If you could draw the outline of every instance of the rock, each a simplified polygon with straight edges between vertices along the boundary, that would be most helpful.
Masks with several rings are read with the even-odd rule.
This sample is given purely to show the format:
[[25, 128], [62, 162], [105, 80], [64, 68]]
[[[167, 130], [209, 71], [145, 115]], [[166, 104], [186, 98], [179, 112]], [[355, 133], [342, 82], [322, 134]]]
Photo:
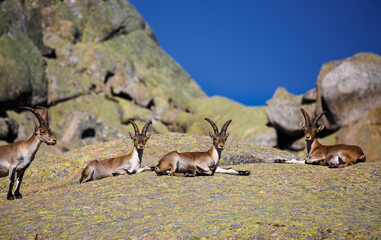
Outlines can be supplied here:
[[[156, 98], [163, 99], [171, 103], [171, 107], [183, 110], [187, 107], [189, 102], [196, 98], [206, 96], [194, 80], [171, 58], [142, 30], [136, 30], [127, 35], [123, 35], [117, 38], [114, 38], [102, 44], [103, 48], [102, 53], [105, 56], [112, 62], [119, 61], [115, 65], [116, 70], [110, 70], [114, 73], [117, 70], [124, 73], [124, 79], [128, 80], [131, 79], [131, 83], [135, 83], [142, 91], [147, 102], [149, 101], [145, 96], [149, 96], [153, 97], [153, 104], [155, 104]], [[133, 95], [130, 91], [129, 95]], [[147, 104], [139, 104], [143, 106]], [[128, 66], [123, 68], [122, 66]]]
[[314, 105], [301, 105], [301, 96], [296, 96], [290, 93], [284, 88], [279, 87], [276, 91], [271, 99], [266, 102], [266, 113], [269, 123], [275, 127], [279, 131], [283, 134], [289, 137], [295, 138], [299, 138], [304, 134], [302, 129], [300, 126], [300, 122], [304, 122], [304, 118], [300, 110], [301, 107], [305, 108], [308, 112], [312, 113], [314, 109]]
[[189, 108], [191, 114], [180, 116], [177, 121], [183, 124], [186, 128], [187, 133], [203, 135], [208, 135], [208, 131], [212, 131], [210, 124], [203, 119], [206, 117], [212, 119], [220, 129], [227, 120], [232, 119], [233, 121], [227, 131], [231, 133], [231, 137], [247, 142], [268, 146], [276, 146], [277, 142], [276, 131], [267, 125], [267, 121], [264, 107], [247, 107], [228, 99], [221, 97], [212, 97], [210, 98], [200, 98], [191, 102]]
[[113, 76], [108, 80], [107, 85], [110, 86], [112, 94], [118, 96], [133, 100], [134, 102], [143, 107], [148, 107], [152, 103], [153, 99], [148, 88], [146, 86], [145, 80], [138, 76], [134, 70], [130, 70], [130, 71], [126, 77], [125, 74], [118, 71], [115, 71]]
[[7, 137], [8, 131], [8, 126], [4, 118], [0, 118], [0, 139], [5, 139]]
[[[81, 145], [96, 141], [104, 141], [114, 138], [128, 135], [125, 124], [131, 118], [143, 123], [148, 120], [153, 120], [155, 131], [160, 132], [181, 129], [176, 122], [179, 115], [184, 115], [189, 102], [205, 95], [195, 81], [170, 57], [159, 47], [156, 37], [148, 25], [129, 2], [116, 0], [104, 1], [32, 1], [10, 0], [0, 2], [0, 101], [1, 113], [22, 105], [32, 106], [39, 105], [49, 106], [52, 119], [52, 129], [59, 129], [57, 135], [58, 141], [57, 148], [69, 150], [76, 145]], [[27, 113], [9, 112], [20, 126], [16, 140], [22, 140], [29, 137], [33, 132], [35, 120]], [[86, 129], [85, 125], [95, 130], [95, 137], [86, 137], [86, 142], [80, 139]], [[68, 143], [60, 146], [62, 136]], [[66, 132], [68, 128], [75, 130]]]
[[368, 113], [371, 108], [381, 104], [381, 57], [371, 53], [359, 53], [350, 58], [325, 64], [319, 74], [317, 84], [317, 100], [316, 113], [327, 111], [326, 118], [322, 118], [327, 129], [334, 130], [344, 126], [347, 126], [355, 122]]
[[145, 122], [153, 119], [153, 115], [151, 111], [145, 108], [143, 108], [137, 105], [132, 102], [119, 97], [115, 97], [116, 101], [118, 102], [120, 114], [120, 119], [121, 123], [126, 124], [127, 124], [129, 120], [140, 120]]
[[312, 103], [316, 101], [316, 90], [315, 88], [310, 90], [309, 91], [304, 94], [303, 93], [302, 99], [302, 103], [305, 104]]
[[292, 143], [288, 148], [289, 149], [295, 151], [300, 151], [304, 149], [305, 149], [306, 145], [304, 138], [305, 137], [301, 138], [293, 142]]
[[[33, 40], [30, 39], [28, 33], [28, 27], [25, 22], [26, 14], [23, 10], [22, 1], [13, 0], [0, 2], [0, 22], [5, 24], [0, 24], [0, 106], [4, 109], [9, 109], [16, 106], [23, 105], [32, 105], [41, 104], [46, 101], [46, 84], [44, 80], [43, 60], [40, 51], [34, 44]], [[34, 35], [32, 30], [31, 34]]]
[[165, 125], [161, 122], [159, 121], [155, 121], [155, 119], [152, 123], [152, 127], [154, 132], [157, 133], [168, 133], [170, 132], [166, 125]]
[[48, 104], [52, 104], [77, 97], [80, 95], [88, 93], [92, 85], [89, 78], [80, 74], [74, 73], [72, 68], [64, 67], [60, 65], [54, 60], [46, 59], [47, 66], [46, 64], [45, 72], [46, 80], [48, 84]]
[[380, 161], [381, 151], [381, 104], [369, 111], [367, 115], [356, 122], [356, 123], [348, 125], [342, 128], [338, 131], [337, 138], [337, 142], [342, 144], [355, 145], [360, 146], [363, 150], [366, 156], [366, 161], [372, 162], [373, 161]]
[[[50, 108], [49, 112], [51, 121], [50, 122], [51, 129], [56, 132], [56, 136], [59, 140], [57, 144], [59, 147], [60, 141], [70, 143], [71, 149], [96, 142], [101, 142], [108, 141], [115, 139], [127, 137], [130, 129], [120, 123], [120, 107], [117, 102], [107, 99], [100, 94], [92, 96], [82, 96], [72, 100], [60, 103]], [[68, 148], [70, 146], [64, 145]]]
[[161, 122], [162, 122], [167, 125], [174, 124], [176, 123], [177, 119], [177, 113], [173, 110], [166, 110], [160, 117]]

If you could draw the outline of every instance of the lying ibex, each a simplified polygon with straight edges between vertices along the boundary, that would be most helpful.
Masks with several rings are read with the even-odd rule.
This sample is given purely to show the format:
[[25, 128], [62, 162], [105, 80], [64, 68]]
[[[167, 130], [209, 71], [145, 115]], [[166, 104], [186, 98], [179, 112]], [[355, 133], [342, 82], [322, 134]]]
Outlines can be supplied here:
[[[29, 140], [16, 142], [6, 145], [0, 147], [0, 177], [4, 177], [9, 176], [9, 188], [7, 196], [7, 200], [13, 200], [16, 196], [17, 200], [22, 198], [22, 194], [19, 192], [25, 170], [26, 170], [34, 159], [35, 155], [39, 148], [42, 142], [46, 143], [48, 145], [56, 145], [56, 139], [53, 135], [49, 126], [48, 112], [46, 108], [38, 107], [43, 109], [43, 113], [42, 116], [35, 110], [33, 108], [25, 107], [20, 107], [31, 111], [35, 115], [39, 122], [39, 127], [36, 126], [34, 133]], [[17, 178], [16, 189], [13, 196], [12, 192], [14, 181], [15, 175], [17, 172]]]
[[176, 173], [183, 173], [187, 176], [206, 175], [214, 175], [215, 172], [219, 173], [223, 173], [241, 175], [249, 175], [251, 171], [237, 171], [233, 169], [224, 169], [219, 166], [219, 162], [221, 155], [222, 150], [224, 149], [225, 143], [229, 135], [226, 131], [228, 127], [232, 120], [227, 121], [223, 126], [220, 133], [215, 124], [211, 119], [205, 118], [212, 126], [214, 130], [214, 134], [209, 132], [210, 137], [213, 139], [213, 144], [209, 151], [203, 152], [187, 152], [179, 153], [176, 151], [171, 152], [162, 157], [159, 162], [155, 169], [156, 175], [167, 175], [165, 174], [173, 175]]
[[136, 124], [132, 120], [128, 121], [133, 125], [135, 132], [135, 137], [130, 132], [130, 136], [133, 141], [134, 145], [132, 152], [127, 155], [111, 158], [99, 161], [97, 160], [92, 160], [84, 169], [81, 176], [80, 183], [96, 180], [108, 177], [122, 175], [139, 173], [145, 171], [149, 170], [153, 170], [152, 168], [147, 166], [143, 168], [140, 168], [142, 160], [143, 151], [146, 143], [150, 136], [147, 136], [146, 133], [151, 122], [149, 120], [143, 128], [141, 133], [139, 133], [139, 130]]
[[305, 134], [305, 140], [307, 144], [308, 159], [305, 162], [305, 164], [321, 164], [330, 167], [345, 167], [360, 162], [365, 162], [366, 158], [361, 148], [357, 146], [340, 144], [339, 145], [325, 146], [320, 144], [317, 139], [316, 134], [324, 128], [324, 124], [318, 127], [318, 122], [321, 117], [326, 113], [324, 112], [319, 114], [311, 121], [310, 117], [307, 112], [303, 109], [301, 109], [305, 119], [305, 124], [299, 123], [304, 130]]

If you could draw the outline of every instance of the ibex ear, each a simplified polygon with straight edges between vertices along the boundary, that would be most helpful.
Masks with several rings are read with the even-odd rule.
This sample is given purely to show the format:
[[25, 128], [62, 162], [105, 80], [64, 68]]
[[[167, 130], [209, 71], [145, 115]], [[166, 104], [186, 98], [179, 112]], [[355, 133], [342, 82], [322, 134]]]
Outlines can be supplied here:
[[209, 133], [210, 136], [213, 140], [214, 136], [210, 131]]
[[38, 126], [36, 124], [35, 129], [35, 135], [38, 135], [39, 130], [38, 132]]
[[300, 126], [303, 128], [305, 128], [305, 124], [302, 122], [300, 122]]
[[145, 137], [147, 137], [147, 141], [151, 136], [151, 133]]
[[132, 133], [129, 132], [130, 138], [133, 139], [133, 137]]
[[324, 129], [324, 127], [326, 126], [322, 125], [318, 128], [317, 132], [319, 132]]
[[229, 131], [226, 135], [226, 138], [228, 138], [230, 134], [230, 133]]

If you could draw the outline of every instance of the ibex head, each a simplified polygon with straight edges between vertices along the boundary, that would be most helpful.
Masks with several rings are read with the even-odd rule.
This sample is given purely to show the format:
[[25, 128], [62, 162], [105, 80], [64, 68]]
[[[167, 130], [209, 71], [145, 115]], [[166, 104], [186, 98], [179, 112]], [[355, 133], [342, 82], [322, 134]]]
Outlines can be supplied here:
[[316, 134], [321, 131], [324, 127], [324, 125], [321, 125], [319, 128], [317, 124], [319, 120], [326, 112], [323, 112], [319, 114], [311, 121], [311, 119], [309, 115], [306, 111], [305, 109], [301, 109], [302, 112], [305, 119], [305, 123], [304, 125], [301, 121], [300, 124], [303, 129], [304, 129], [305, 135], [305, 140], [308, 141], [314, 141], [315, 137], [316, 139]]
[[147, 121], [147, 122], [143, 128], [141, 133], [140, 133], [138, 128], [134, 121], [133, 120], [129, 120], [129, 122], [133, 125], [135, 132], [135, 136], [131, 133], [129, 133], [131, 138], [132, 139], [134, 143], [134, 147], [138, 150], [143, 150], [145, 145], [147, 141], [150, 137], [150, 135], [147, 136], [146, 133], [150, 124], [152, 124], [152, 122], [151, 121]]
[[223, 126], [221, 129], [221, 132], [219, 132], [218, 128], [215, 123], [211, 120], [207, 118], [204, 119], [209, 122], [213, 128], [214, 132], [214, 134], [213, 135], [210, 131], [209, 134], [210, 136], [213, 140], [213, 145], [219, 150], [223, 150], [225, 145], [225, 143], [230, 133], [226, 133], [226, 131], [229, 125], [232, 121], [233, 120], [228, 120]]
[[57, 141], [51, 130], [49, 126], [49, 120], [47, 108], [37, 106], [38, 108], [43, 109], [42, 117], [39, 113], [39, 112], [32, 108], [28, 107], [19, 107], [25, 109], [26, 109], [30, 111], [35, 115], [39, 122], [39, 126], [37, 127], [36, 125], [35, 130], [35, 134], [38, 138], [41, 141], [47, 144], [48, 145], [55, 145]]

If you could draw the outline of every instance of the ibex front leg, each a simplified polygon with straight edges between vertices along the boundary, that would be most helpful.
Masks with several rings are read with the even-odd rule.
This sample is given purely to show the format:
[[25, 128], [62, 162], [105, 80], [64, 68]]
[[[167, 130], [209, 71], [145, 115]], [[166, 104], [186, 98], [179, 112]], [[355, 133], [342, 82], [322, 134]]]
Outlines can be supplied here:
[[9, 173], [9, 188], [7, 196], [8, 201], [9, 200], [14, 200], [15, 197], [14, 196], [12, 193], [14, 182], [15, 175], [16, 169], [16, 167], [10, 169], [12, 170]]
[[140, 173], [146, 171], [154, 171], [154, 169], [155, 167], [150, 166], [146, 166], [143, 168], [139, 168], [136, 172], [136, 173]]
[[14, 193], [15, 198], [20, 199], [22, 199], [22, 195], [19, 191], [22, 181], [23, 177], [24, 174], [26, 169], [23, 170], [17, 173], [17, 178], [16, 189]]
[[250, 175], [250, 171], [238, 171], [231, 168], [227, 169], [224, 169], [218, 166], [215, 171], [217, 173], [231, 174], [238, 175]]

